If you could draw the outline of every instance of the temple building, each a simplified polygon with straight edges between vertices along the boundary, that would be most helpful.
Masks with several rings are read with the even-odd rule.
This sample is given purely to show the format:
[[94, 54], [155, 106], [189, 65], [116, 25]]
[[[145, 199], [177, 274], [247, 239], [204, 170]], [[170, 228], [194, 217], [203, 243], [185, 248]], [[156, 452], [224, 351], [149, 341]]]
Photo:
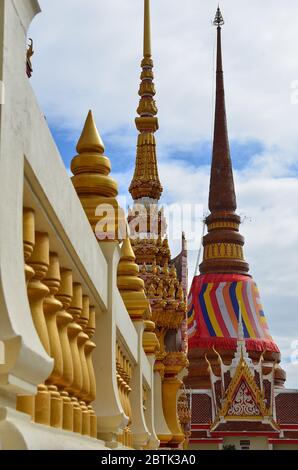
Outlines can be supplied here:
[[217, 32], [216, 98], [213, 149], [209, 195], [209, 214], [205, 221], [208, 232], [203, 238], [203, 259], [193, 280], [188, 301], [189, 373], [185, 381], [189, 389], [189, 403], [191, 411], [191, 426], [190, 449], [288, 449], [298, 448], [298, 391], [288, 390], [284, 387], [286, 376], [280, 365], [280, 352], [270, 334], [257, 287], [251, 275], [244, 254], [244, 239], [240, 232], [241, 218], [236, 214], [237, 207], [227, 126], [223, 70], [221, 33], [224, 21], [219, 7], [214, 22]]

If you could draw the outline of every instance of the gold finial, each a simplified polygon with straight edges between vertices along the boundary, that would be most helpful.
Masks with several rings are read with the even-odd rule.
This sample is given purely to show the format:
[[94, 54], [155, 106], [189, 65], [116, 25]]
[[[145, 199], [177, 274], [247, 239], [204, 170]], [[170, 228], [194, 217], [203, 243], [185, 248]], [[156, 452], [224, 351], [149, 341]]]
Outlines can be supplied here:
[[131, 245], [130, 239], [127, 237], [123, 242], [122, 248], [121, 251], [121, 258], [122, 260], [131, 261], [135, 261], [135, 255]]
[[156, 292], [158, 297], [162, 297], [163, 295], [164, 288], [163, 283], [163, 281], [161, 280], [157, 288], [157, 291]]
[[215, 18], [213, 23], [215, 26], [220, 27], [224, 25], [225, 24], [220, 8], [219, 4], [218, 6]]
[[124, 241], [121, 250], [121, 258], [118, 266], [117, 279], [117, 284], [121, 295], [128, 312], [133, 320], [137, 321], [143, 319], [146, 312], [150, 307], [149, 301], [146, 296], [144, 282], [139, 276], [139, 268], [135, 261], [135, 255], [131, 246], [130, 239], [127, 237]]
[[141, 267], [141, 272], [142, 274], [146, 274], [147, 270], [147, 269], [145, 261]]
[[175, 265], [176, 264], [172, 264], [170, 269], [170, 273], [171, 277], [176, 279], [177, 277], [177, 271]]
[[156, 294], [156, 289], [154, 285], [152, 284], [151, 284], [148, 291], [149, 298], [154, 298]]
[[168, 293], [168, 297], [171, 298], [175, 299], [173, 298], [175, 298], [176, 291], [175, 287], [173, 283], [171, 283]]
[[93, 115], [91, 110], [90, 110], [87, 117], [82, 133], [77, 145], [77, 151], [79, 154], [87, 152], [97, 152], [103, 155], [105, 148], [96, 126], [94, 120]]
[[109, 176], [111, 169], [110, 161], [107, 157], [103, 156], [104, 150], [104, 145], [98, 131], [91, 111], [89, 111], [82, 133], [77, 145], [78, 155], [71, 161], [71, 169], [74, 175], [72, 179], [73, 183], [78, 194], [84, 196], [88, 194], [90, 199], [91, 196], [114, 197], [118, 196], [118, 184]]
[[177, 299], [182, 302], [186, 301], [185, 300], [185, 297], [183, 287], [182, 281], [181, 283], [180, 281], [179, 286], [177, 292]]
[[144, 57], [151, 57], [151, 33], [150, 14], [150, 0], [144, 0]]
[[162, 271], [165, 276], [165, 277], [169, 277], [169, 268], [168, 261], [166, 261], [163, 267], [163, 270]]
[[111, 168], [110, 159], [103, 155], [104, 151], [104, 145], [98, 131], [91, 111], [89, 111], [82, 133], [77, 145], [78, 156], [74, 157], [71, 163], [71, 170], [74, 175], [72, 181], [93, 230], [100, 241], [109, 241], [120, 240], [124, 238], [124, 229], [125, 219], [124, 214], [117, 202], [118, 188], [117, 182], [110, 176]]
[[154, 258], [152, 265], [152, 274], [155, 275], [157, 274], [157, 267], [156, 258]]

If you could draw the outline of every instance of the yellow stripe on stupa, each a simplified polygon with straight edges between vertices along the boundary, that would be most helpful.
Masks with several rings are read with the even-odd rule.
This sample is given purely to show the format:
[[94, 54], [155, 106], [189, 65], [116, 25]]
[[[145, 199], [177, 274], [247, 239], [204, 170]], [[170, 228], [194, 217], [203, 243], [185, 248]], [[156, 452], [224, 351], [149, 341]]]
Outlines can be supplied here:
[[241, 281], [237, 283], [236, 291], [236, 295], [239, 305], [241, 309], [242, 317], [244, 321], [250, 338], [255, 338], [255, 333], [251, 325], [248, 313], [246, 309], [242, 291], [243, 286], [243, 282]]
[[212, 289], [214, 284], [213, 283], [209, 283], [206, 291], [204, 295], [204, 298], [206, 305], [210, 321], [215, 332], [217, 337], [222, 337], [224, 336], [216, 318], [215, 312], [214, 312], [210, 296], [210, 293]]

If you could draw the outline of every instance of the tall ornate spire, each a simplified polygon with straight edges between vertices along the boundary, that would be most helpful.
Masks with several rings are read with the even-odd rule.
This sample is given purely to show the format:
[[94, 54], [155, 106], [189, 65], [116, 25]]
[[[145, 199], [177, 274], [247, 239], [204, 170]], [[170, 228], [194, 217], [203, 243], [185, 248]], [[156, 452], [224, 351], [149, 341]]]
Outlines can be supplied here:
[[134, 200], [138, 200], [144, 198], [149, 198], [155, 200], [159, 200], [163, 189], [160, 182], [158, 172], [156, 152], [156, 144], [154, 134], [158, 129], [158, 120], [156, 116], [158, 111], [155, 102], [154, 97], [156, 93], [153, 81], [154, 77], [153, 72], [153, 61], [151, 57], [151, 42], [150, 19], [150, 0], [144, 0], [144, 44], [143, 59], [141, 64], [142, 70], [139, 94], [141, 98], [137, 112], [139, 116], [136, 119], [136, 127], [140, 133], [138, 137], [136, 163], [134, 176], [129, 189]]
[[224, 22], [219, 6], [213, 23], [217, 28], [217, 60], [216, 83], [216, 102], [215, 113], [214, 136], [210, 187], [209, 198], [209, 208], [211, 212], [222, 210], [226, 210], [235, 211], [237, 207], [236, 202], [236, 198], [234, 186], [232, 166], [229, 144], [227, 125], [225, 100], [224, 81], [222, 59], [221, 34], [221, 27]]
[[204, 259], [200, 267], [201, 274], [210, 273], [233, 273], [246, 274], [249, 269], [248, 264], [245, 262], [243, 252], [244, 239], [239, 232], [240, 218], [235, 212], [237, 207], [236, 200], [227, 126], [223, 70], [221, 36], [221, 28], [224, 23], [223, 17], [218, 6], [215, 18], [214, 24], [217, 28], [217, 60], [216, 83], [216, 95], [213, 152], [212, 159], [211, 174], [209, 196], [209, 209], [211, 213], [206, 220], [209, 232], [204, 238]]

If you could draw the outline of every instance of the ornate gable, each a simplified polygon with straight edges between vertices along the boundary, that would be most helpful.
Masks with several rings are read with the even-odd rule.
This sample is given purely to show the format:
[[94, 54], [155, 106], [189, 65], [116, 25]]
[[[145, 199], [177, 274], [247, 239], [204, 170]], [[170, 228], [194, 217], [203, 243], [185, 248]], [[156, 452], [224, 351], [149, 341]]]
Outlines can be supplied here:
[[273, 418], [271, 408], [266, 406], [264, 394], [259, 387], [255, 380], [254, 374], [251, 370], [251, 365], [246, 360], [241, 350], [240, 358], [232, 379], [224, 394], [221, 408], [212, 426], [211, 431], [214, 431], [221, 423], [232, 422], [245, 422], [258, 421], [264, 423], [268, 423], [274, 430], [278, 430], [278, 426]]
[[262, 415], [259, 407], [247, 382], [243, 379], [242, 379], [234, 396], [233, 401], [230, 407], [227, 412], [226, 418], [233, 417], [262, 417]]
[[222, 408], [219, 413], [219, 417], [223, 418], [227, 420], [234, 419], [241, 419], [245, 418], [261, 420], [270, 415], [270, 411], [266, 408], [263, 395], [260, 389], [257, 385], [247, 363], [242, 355], [232, 380], [225, 394]]

